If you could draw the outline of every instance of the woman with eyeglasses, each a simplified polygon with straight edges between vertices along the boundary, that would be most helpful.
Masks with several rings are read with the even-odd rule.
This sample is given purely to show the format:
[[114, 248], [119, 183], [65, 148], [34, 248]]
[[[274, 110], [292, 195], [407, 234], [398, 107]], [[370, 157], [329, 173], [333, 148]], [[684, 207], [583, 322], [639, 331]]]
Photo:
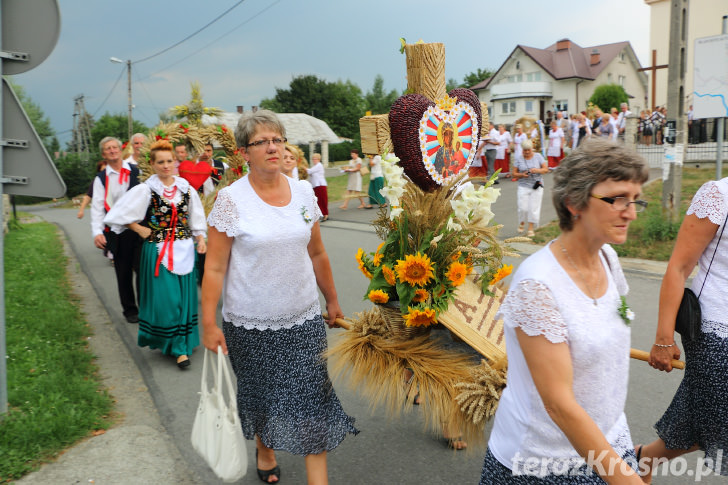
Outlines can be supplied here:
[[562, 234], [522, 263], [513, 277], [509, 291], [500, 311], [503, 318], [508, 362], [507, 386], [500, 399], [481, 476], [480, 484], [601, 484], [605, 483], [642, 484], [635, 470], [635, 453], [624, 412], [629, 372], [630, 334], [629, 322], [633, 316], [626, 306], [627, 283], [612, 245], [625, 243], [630, 223], [647, 204], [640, 199], [642, 184], [648, 179], [648, 168], [641, 156], [621, 145], [597, 140], [587, 140], [562, 161], [554, 176], [553, 198]]
[[728, 217], [728, 178], [705, 183], [694, 196], [679, 230], [674, 248], [662, 281], [660, 293], [657, 330], [649, 361], [653, 368], [668, 372], [672, 370], [671, 360], [680, 358], [681, 352], [675, 341], [675, 326], [677, 313], [687, 280], [697, 264], [698, 271], [692, 282], [692, 290], [699, 299], [701, 310], [701, 329], [693, 340], [682, 337], [686, 366], [682, 381], [665, 413], [654, 426], [658, 439], [649, 444], [636, 447], [644, 482], [650, 483], [655, 458], [672, 459], [690, 452], [702, 450], [705, 455], [704, 464], [720, 475], [728, 476], [728, 378], [728, 318], [726, 314], [726, 293], [728, 287], [728, 234], [724, 230]]
[[543, 174], [548, 173], [547, 163], [539, 153], [534, 153], [532, 141], [526, 140], [521, 143], [521, 156], [516, 158], [513, 166], [512, 175], [514, 179], [518, 181], [517, 196], [518, 218], [519, 222], [518, 233], [523, 233], [527, 222], [528, 226], [528, 237], [535, 236], [534, 229], [539, 225], [541, 206], [543, 195]]
[[[321, 216], [311, 184], [284, 176], [281, 172], [286, 130], [272, 111], [260, 110], [242, 115], [235, 131], [236, 140], [249, 167], [248, 174], [219, 192], [209, 217], [208, 252], [202, 288], [202, 313], [203, 343], [208, 350], [217, 351], [218, 345], [229, 356], [237, 379], [237, 400], [244, 436], [256, 440], [256, 466], [259, 479], [269, 483], [279, 482], [281, 475], [274, 449], [305, 456], [308, 483], [327, 483], [327, 452], [337, 447], [348, 433], [357, 433], [352, 418], [346, 415], [333, 389], [322, 354], [326, 349], [326, 338], [318, 294], [319, 288], [325, 299], [329, 327], [343, 315], [339, 305], [328, 256], [323, 244], [318, 221]], [[223, 297], [221, 330], [216, 323], [216, 309], [221, 293]]]

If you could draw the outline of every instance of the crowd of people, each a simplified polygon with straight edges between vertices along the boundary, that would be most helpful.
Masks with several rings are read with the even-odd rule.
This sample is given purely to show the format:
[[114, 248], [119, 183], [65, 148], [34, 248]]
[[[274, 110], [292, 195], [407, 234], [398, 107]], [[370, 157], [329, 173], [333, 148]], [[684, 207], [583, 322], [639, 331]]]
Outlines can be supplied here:
[[[501, 309], [509, 360], [507, 386], [498, 406], [479, 483], [650, 483], [652, 470], [663, 461], [697, 450], [704, 451], [719, 474], [728, 475], [728, 464], [719, 459], [728, 444], [728, 431], [722, 422], [728, 411], [725, 375], [728, 370], [728, 322], [721, 312], [728, 260], [720, 246], [728, 216], [728, 178], [705, 184], [694, 197], [681, 228], [662, 285], [655, 342], [648, 361], [654, 368], [669, 372], [680, 353], [675, 341], [675, 320], [685, 281], [697, 263], [699, 270], [692, 285], [701, 302], [704, 319], [697, 339], [683, 342], [688, 368], [674, 399], [655, 427], [658, 436], [651, 444], [634, 445], [624, 412], [629, 372], [630, 311], [626, 303], [628, 285], [612, 245], [625, 242], [630, 224], [647, 205], [640, 197], [649, 172], [643, 159], [623, 144], [614, 142], [620, 135], [619, 114], [602, 114], [596, 127], [577, 114], [573, 130], [559, 113], [550, 123], [544, 158], [520, 125], [509, 139], [502, 125], [482, 139], [470, 176], [483, 177], [501, 168], [517, 183], [519, 232], [531, 236], [539, 223], [545, 174], [554, 171], [552, 197], [562, 234], [520, 264]], [[328, 219], [327, 185], [320, 154], [312, 154], [309, 167], [300, 149], [287, 143], [285, 128], [272, 111], [260, 110], [242, 115], [234, 136], [248, 167], [248, 174], [218, 191], [207, 218], [201, 200], [228, 167], [213, 160], [212, 144], [193, 163], [186, 152], [163, 139], [150, 144], [148, 158], [153, 174], [144, 181], [138, 167], [143, 140], [123, 159], [121, 141], [108, 136], [99, 143], [103, 160], [89, 190], [93, 244], [112, 255], [122, 311], [127, 321], [139, 325], [137, 344], [170, 355], [180, 369], [188, 369], [197, 345], [229, 355], [237, 380], [237, 400], [244, 436], [256, 442], [256, 471], [262, 481], [273, 484], [282, 478], [276, 450], [304, 456], [309, 483], [327, 483], [327, 452], [337, 447], [347, 435], [359, 433], [335, 394], [322, 354], [326, 351], [326, 327], [343, 315], [319, 224]], [[373, 156], [367, 163], [371, 174], [367, 201], [362, 191], [361, 158], [354, 150], [347, 168], [350, 198], [360, 198], [360, 209], [375, 204], [385, 208], [381, 159]], [[207, 254], [198, 302], [199, 259]], [[511, 164], [498, 151], [509, 153], [516, 143]], [[218, 322], [217, 307], [222, 297], [222, 321]], [[319, 291], [325, 302], [325, 313], [319, 302]], [[622, 106], [622, 120], [630, 112]], [[564, 158], [564, 146], [573, 148]]]

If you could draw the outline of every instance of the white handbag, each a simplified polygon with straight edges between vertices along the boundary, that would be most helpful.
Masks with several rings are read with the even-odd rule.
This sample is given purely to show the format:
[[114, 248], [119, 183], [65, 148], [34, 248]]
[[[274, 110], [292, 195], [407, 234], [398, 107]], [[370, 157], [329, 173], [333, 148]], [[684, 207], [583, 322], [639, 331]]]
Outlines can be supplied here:
[[[191, 440], [193, 447], [203, 458], [219, 478], [226, 482], [235, 482], [245, 475], [247, 468], [247, 457], [246, 446], [237, 409], [236, 395], [231, 380], [230, 371], [221, 347], [218, 347], [216, 365], [211, 351], [205, 350], [201, 382], [200, 400], [192, 429]], [[213, 371], [214, 386], [209, 388], [208, 369], [208, 360]]]

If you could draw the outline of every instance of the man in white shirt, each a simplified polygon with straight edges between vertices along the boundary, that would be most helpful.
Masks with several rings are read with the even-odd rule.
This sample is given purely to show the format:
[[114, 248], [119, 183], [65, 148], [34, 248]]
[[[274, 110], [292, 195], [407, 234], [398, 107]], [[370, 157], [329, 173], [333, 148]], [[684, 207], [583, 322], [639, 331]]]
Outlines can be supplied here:
[[95, 246], [100, 249], [112, 251], [114, 258], [114, 266], [119, 294], [124, 316], [129, 323], [138, 323], [138, 307], [134, 289], [135, 283], [134, 273], [136, 273], [136, 295], [139, 289], [138, 272], [142, 241], [135, 232], [128, 229], [117, 235], [103, 223], [104, 217], [114, 204], [132, 187], [138, 184], [139, 168], [121, 160], [121, 142], [113, 137], [104, 137], [99, 144], [102, 156], [107, 163], [106, 169], [98, 174], [94, 180], [93, 198], [91, 204], [91, 228]]
[[628, 104], [623, 102], [620, 106], [620, 111], [617, 118], [616, 122], [618, 130], [618, 135], [621, 140], [624, 140], [624, 133], [626, 125], [626, 121], [627, 117], [631, 116], [632, 112], [628, 110]]
[[146, 136], [141, 133], [135, 133], [131, 138], [132, 150], [132, 154], [127, 158], [123, 161], [131, 165], [137, 165], [141, 159], [141, 148], [146, 141]]
[[[490, 130], [484, 141], [484, 150], [487, 164], [488, 176], [492, 176], [495, 171], [495, 163], [497, 148], [500, 142], [499, 139], [499, 133], [496, 129], [494, 123], [489, 123]], [[493, 184], [499, 184], [497, 177]]]

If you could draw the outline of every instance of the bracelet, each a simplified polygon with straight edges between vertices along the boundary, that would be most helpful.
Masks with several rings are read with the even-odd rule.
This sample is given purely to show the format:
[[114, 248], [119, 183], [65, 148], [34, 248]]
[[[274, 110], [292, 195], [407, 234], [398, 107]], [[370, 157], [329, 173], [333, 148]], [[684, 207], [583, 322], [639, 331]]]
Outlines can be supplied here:
[[668, 345], [659, 344], [655, 343], [653, 345], [660, 348], [669, 348], [675, 345], [674, 341], [673, 343], [672, 343]]

